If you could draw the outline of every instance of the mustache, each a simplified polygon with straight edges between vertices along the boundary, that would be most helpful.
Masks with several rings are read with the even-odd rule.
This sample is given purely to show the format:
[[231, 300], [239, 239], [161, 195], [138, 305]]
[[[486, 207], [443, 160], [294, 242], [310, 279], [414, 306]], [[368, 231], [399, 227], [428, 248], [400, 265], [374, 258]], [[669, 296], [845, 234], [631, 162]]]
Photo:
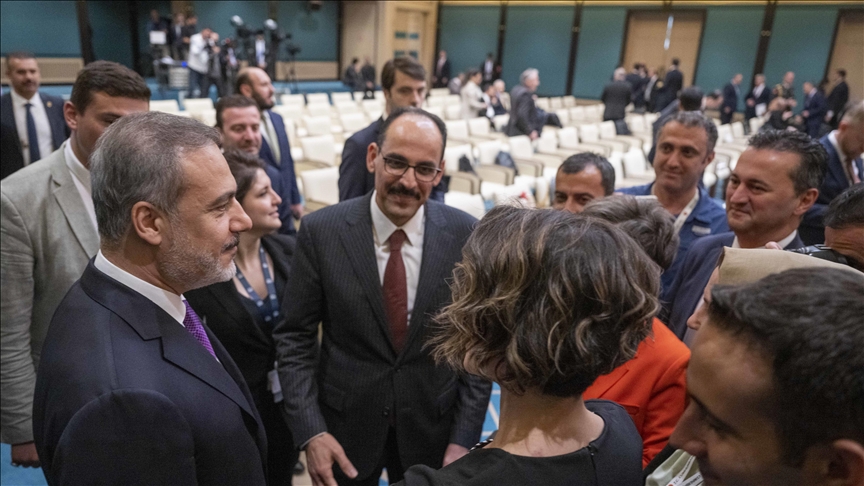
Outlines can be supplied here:
[[229, 251], [235, 247], [239, 246], [239, 234], [234, 232], [232, 241], [224, 246], [223, 247], [222, 251], [225, 252]]
[[415, 198], [415, 199], [419, 200], [421, 197], [420, 193], [415, 190], [410, 189], [401, 184], [397, 184], [390, 187], [387, 192], [391, 195], [402, 195]]

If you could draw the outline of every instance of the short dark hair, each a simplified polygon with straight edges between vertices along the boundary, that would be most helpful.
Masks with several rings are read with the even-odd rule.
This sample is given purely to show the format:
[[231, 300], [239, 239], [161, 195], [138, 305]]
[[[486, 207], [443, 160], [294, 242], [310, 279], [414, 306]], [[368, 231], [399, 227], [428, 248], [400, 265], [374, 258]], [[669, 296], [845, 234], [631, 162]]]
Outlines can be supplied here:
[[845, 78], [847, 74], [847, 72], [846, 70], [841, 68], [842, 69], [837, 69], [837, 74]]
[[14, 51], [16, 52], [11, 52], [6, 55], [7, 72], [10, 68], [10, 61], [13, 59], [17, 59], [21, 60], [28, 59], [35, 59], [35, 55], [28, 51]]
[[701, 111], [704, 92], [698, 86], [693, 86], [682, 89], [678, 96], [680, 111]]
[[672, 65], [677, 66], [681, 65], [680, 64], [680, 60], [677, 58], [673, 58], [672, 61]]
[[789, 175], [793, 182], [796, 195], [799, 195], [811, 188], [820, 188], [824, 179], [824, 175], [828, 168], [827, 163], [827, 151], [818, 141], [801, 132], [795, 131], [767, 130], [756, 133], [749, 139], [749, 147], [758, 150], [769, 150], [781, 152], [795, 153], [800, 157], [800, 163]]
[[411, 107], [403, 107], [396, 109], [389, 114], [386, 120], [384, 120], [379, 130], [376, 142], [380, 152], [386, 139], [389, 128], [395, 120], [404, 115], [417, 115], [431, 120], [437, 127], [441, 135], [442, 139], [441, 155], [442, 159], [446, 145], [447, 131], [445, 123], [437, 116], [419, 108]]
[[582, 172], [588, 166], [593, 166], [597, 168], [600, 173], [605, 196], [613, 195], [615, 183], [615, 171], [608, 159], [600, 155], [588, 152], [573, 154], [563, 162], [559, 168], [560, 172], [566, 174], [576, 174]]
[[830, 203], [827, 210], [824, 215], [824, 226], [835, 229], [844, 229], [850, 227], [864, 227], [864, 183], [859, 183], [851, 186], [845, 190]]
[[238, 93], [242, 92], [240, 88], [244, 85], [249, 85], [251, 88], [252, 84], [250, 73], [251, 70], [247, 68], [248, 69], [242, 69], [238, 72], [237, 77], [235, 81], [234, 92]]
[[722, 96], [722, 92], [718, 89], [719, 90], [714, 90], [706, 94], [705, 96], [712, 99], [716, 100], [721, 98]]
[[242, 204], [243, 199], [251, 188], [258, 174], [258, 169], [264, 169], [264, 163], [256, 156], [243, 150], [235, 149], [231, 149], [224, 152], [224, 156], [231, 172], [234, 177], [237, 187], [235, 195], [235, 199]]
[[221, 129], [223, 126], [223, 114], [226, 109], [233, 108], [239, 108], [254, 107], [261, 112], [256, 102], [252, 99], [243, 95], [237, 94], [232, 94], [234, 95], [225, 96], [219, 99], [215, 106], [216, 112], [216, 127]]
[[639, 199], [633, 196], [621, 194], [592, 201], [585, 206], [582, 215], [596, 217], [616, 225], [637, 242], [646, 253], [662, 270], [666, 271], [672, 264], [677, 254], [680, 240], [678, 233], [674, 227], [674, 219], [670, 213], [662, 207], [658, 201], [654, 200]]
[[713, 121], [708, 117], [698, 111], [680, 111], [663, 120], [657, 135], [658, 141], [662, 134], [663, 128], [671, 122], [676, 122], [688, 128], [700, 127], [706, 132], [707, 138], [707, 153], [711, 153], [714, 149], [719, 136], [717, 128]]
[[430, 344], [435, 358], [458, 370], [470, 369], [484, 378], [497, 381], [501, 387], [519, 394], [529, 389], [538, 389], [549, 396], [572, 397], [580, 395], [597, 379], [633, 357], [639, 344], [650, 332], [652, 319], [658, 309], [659, 269], [624, 231], [602, 220], [549, 209], [536, 210], [501, 205], [494, 208], [479, 222], [463, 248], [462, 259], [453, 272], [452, 301], [436, 319], [439, 327]]
[[708, 313], [711, 325], [742, 340], [772, 364], [773, 394], [770, 405], [786, 461], [793, 465], [799, 465], [809, 447], [845, 438], [864, 444], [864, 330], [860, 319], [864, 312], [864, 277], [859, 273], [832, 268], [808, 269], [789, 270], [766, 277], [754, 283], [734, 287], [717, 285], [712, 290]]
[[466, 73], [466, 79], [470, 79], [476, 75], [481, 73], [480, 72], [477, 68], [476, 68], [469, 68]]
[[112, 97], [120, 97], [141, 100], [149, 102], [152, 93], [144, 80], [139, 74], [120, 64], [108, 61], [96, 61], [86, 65], [78, 74], [72, 89], [70, 100], [79, 113], [84, 113], [92, 101], [94, 93], [100, 92]]
[[381, 81], [382, 89], [389, 91], [395, 82], [396, 71], [399, 71], [413, 79], [418, 81], [426, 79], [426, 69], [412, 57], [405, 56], [389, 60], [384, 65], [381, 74]]

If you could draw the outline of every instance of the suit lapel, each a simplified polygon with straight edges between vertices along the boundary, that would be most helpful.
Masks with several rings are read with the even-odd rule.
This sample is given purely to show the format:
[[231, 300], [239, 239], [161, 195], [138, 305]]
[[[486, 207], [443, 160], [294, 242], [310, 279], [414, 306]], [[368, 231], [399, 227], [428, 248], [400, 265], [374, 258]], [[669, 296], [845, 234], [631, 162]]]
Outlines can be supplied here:
[[65, 163], [65, 156], [62, 150], [58, 148], [59, 152], [54, 153], [56, 159], [51, 161], [51, 168], [52, 180], [54, 185], [53, 194], [65, 216], [78, 242], [89, 257], [95, 256], [99, 248], [99, 238], [72, 178], [71, 174]]
[[828, 169], [832, 176], [842, 187], [846, 187], [848, 185], [847, 176], [845, 172], [845, 169], [841, 163], [839, 155], [831, 142], [826, 135], [822, 144], [828, 153], [829, 159]]
[[410, 349], [418, 335], [423, 335], [422, 324], [430, 310], [430, 306], [435, 302], [435, 288], [450, 278], [453, 270], [452, 265], [443, 264], [447, 261], [447, 250], [452, 247], [454, 238], [451, 233], [447, 230], [445, 218], [436, 205], [427, 203], [425, 207], [426, 211], [426, 219], [422, 259], [416, 296], [409, 327], [405, 350]]
[[280, 166], [279, 161], [276, 161], [272, 150], [269, 146], [268, 140], [262, 137], [262, 143], [261, 147], [259, 151], [259, 157], [278, 170]]
[[[248, 312], [240, 299], [242, 298], [237, 291], [232, 280], [208, 286], [206, 290], [212, 294], [214, 299], [222, 307], [229, 318], [228, 320], [234, 325], [248, 321]], [[264, 346], [269, 348], [272, 344], [272, 339], [268, 339], [258, 325], [253, 325], [251, 333]], [[249, 334], [248, 330], [244, 327], [244, 334]]]
[[346, 229], [340, 233], [340, 238], [354, 270], [366, 294], [378, 323], [392, 349], [392, 343], [389, 338], [390, 334], [383, 302], [383, 296], [375, 253], [371, 214], [369, 209], [372, 195], [370, 193], [361, 199], [357, 199], [354, 206], [346, 217]]

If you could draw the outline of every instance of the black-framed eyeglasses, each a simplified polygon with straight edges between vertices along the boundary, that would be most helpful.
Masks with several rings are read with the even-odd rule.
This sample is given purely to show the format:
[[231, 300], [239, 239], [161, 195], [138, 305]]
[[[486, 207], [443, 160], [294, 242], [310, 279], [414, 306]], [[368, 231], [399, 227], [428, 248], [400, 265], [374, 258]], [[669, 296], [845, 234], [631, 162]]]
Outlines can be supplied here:
[[433, 181], [438, 174], [443, 170], [430, 163], [421, 163], [416, 165], [412, 165], [403, 160], [381, 155], [385, 165], [385, 170], [390, 174], [400, 177], [406, 173], [409, 168], [414, 169], [415, 176], [418, 181], [427, 182]]

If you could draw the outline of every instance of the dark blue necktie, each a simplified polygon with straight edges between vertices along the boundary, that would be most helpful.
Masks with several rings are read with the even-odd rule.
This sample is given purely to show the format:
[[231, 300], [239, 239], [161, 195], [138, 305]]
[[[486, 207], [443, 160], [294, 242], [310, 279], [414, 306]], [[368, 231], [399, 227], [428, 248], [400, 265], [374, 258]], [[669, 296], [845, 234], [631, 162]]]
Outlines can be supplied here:
[[40, 154], [37, 133], [34, 119], [31, 110], [32, 104], [28, 102], [25, 104], [26, 110], [26, 122], [30, 159], [30, 163], [33, 163], [41, 159]]

